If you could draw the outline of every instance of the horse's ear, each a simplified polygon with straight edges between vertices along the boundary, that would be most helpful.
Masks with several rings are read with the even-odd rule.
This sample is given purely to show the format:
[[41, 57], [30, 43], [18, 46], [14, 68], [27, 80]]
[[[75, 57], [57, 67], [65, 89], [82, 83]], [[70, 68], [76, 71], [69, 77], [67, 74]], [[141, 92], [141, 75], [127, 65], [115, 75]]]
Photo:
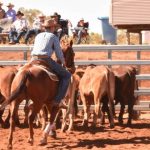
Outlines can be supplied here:
[[65, 42], [63, 41], [65, 40], [61, 39], [60, 42], [61, 47], [63, 47]]

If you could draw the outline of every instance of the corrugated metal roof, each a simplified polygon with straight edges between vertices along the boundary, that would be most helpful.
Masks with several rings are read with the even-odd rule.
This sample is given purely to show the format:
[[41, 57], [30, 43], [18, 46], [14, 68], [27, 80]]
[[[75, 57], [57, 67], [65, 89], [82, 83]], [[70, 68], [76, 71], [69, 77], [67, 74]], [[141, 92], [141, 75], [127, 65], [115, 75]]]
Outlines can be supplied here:
[[110, 15], [110, 19], [109, 21], [112, 25], [116, 26], [117, 25], [123, 25], [128, 24], [126, 25], [143, 24], [150, 24], [150, 0], [112, 0], [111, 3]]

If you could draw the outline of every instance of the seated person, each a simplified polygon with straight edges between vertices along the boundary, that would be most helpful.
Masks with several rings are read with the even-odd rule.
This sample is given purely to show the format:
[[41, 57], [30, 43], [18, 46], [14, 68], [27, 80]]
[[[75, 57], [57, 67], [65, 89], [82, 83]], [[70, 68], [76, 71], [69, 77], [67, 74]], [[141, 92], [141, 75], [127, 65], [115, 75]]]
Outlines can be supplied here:
[[[1, 20], [5, 18], [6, 17], [6, 13], [4, 9], [2, 7], [3, 3], [1, 1], [0, 4], [0, 23], [1, 21]], [[0, 26], [0, 34], [2, 32], [3, 28], [3, 27]]]
[[45, 30], [44, 29], [42, 25], [43, 24], [45, 20], [45, 16], [43, 14], [39, 14], [37, 18], [34, 20], [33, 24], [33, 28], [27, 31], [27, 33], [25, 35], [25, 44], [27, 44], [29, 39], [32, 35], [36, 35], [41, 32]]
[[13, 23], [16, 19], [16, 11], [12, 8], [15, 6], [11, 3], [10, 3], [7, 5], [8, 9], [6, 12], [6, 16], [7, 18], [11, 18]]
[[23, 19], [24, 14], [20, 11], [18, 11], [16, 15], [16, 19], [13, 23], [10, 30], [9, 35], [9, 40], [10, 40], [9, 44], [12, 44], [19, 43], [19, 41], [21, 37], [21, 36], [25, 35], [26, 31], [27, 33], [28, 26], [28, 22], [24, 17]]
[[56, 12], [50, 17], [54, 19], [54, 20], [57, 25], [57, 26], [55, 34], [59, 37], [59, 39], [63, 36], [61, 35], [67, 34], [68, 36], [68, 25], [71, 25], [71, 22], [69, 20], [61, 19], [61, 15], [60, 15]]
[[88, 22], [84, 22], [84, 20], [82, 17], [77, 24], [77, 27], [74, 28], [76, 33], [77, 33], [78, 37], [77, 44], [80, 44], [81, 42], [82, 35], [87, 32], [88, 26]]

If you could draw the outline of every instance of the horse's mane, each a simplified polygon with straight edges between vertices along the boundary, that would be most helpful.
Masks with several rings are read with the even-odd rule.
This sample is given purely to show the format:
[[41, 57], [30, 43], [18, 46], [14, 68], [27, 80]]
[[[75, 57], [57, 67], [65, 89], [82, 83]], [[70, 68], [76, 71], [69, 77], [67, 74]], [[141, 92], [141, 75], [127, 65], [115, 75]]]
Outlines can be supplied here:
[[60, 40], [61, 47], [65, 58], [66, 64], [66, 66], [71, 73], [74, 73], [75, 72], [75, 68], [74, 59], [75, 54], [72, 47], [73, 43], [73, 42], [72, 38], [67, 35], [64, 35]]

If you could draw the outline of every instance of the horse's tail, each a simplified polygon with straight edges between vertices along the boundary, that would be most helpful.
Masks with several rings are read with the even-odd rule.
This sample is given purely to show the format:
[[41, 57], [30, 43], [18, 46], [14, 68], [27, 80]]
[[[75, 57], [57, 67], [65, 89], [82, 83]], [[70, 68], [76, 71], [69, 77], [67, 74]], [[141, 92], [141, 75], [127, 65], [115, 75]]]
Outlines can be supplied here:
[[17, 98], [21, 92], [25, 90], [26, 86], [26, 84], [25, 84], [30, 75], [29, 71], [26, 71], [22, 72], [23, 74], [21, 77], [20, 84], [19, 82], [17, 88], [13, 91], [8, 99], [3, 102], [0, 106], [0, 110], [2, 110], [9, 104]]

